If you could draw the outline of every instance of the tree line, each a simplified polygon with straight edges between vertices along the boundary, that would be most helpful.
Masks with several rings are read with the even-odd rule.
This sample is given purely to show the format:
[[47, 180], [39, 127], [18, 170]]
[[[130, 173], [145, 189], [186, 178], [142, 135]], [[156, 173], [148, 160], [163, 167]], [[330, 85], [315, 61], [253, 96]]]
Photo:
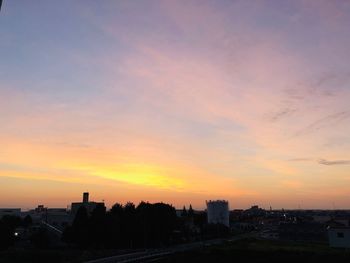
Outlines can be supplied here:
[[86, 207], [82, 206], [78, 209], [72, 225], [67, 227], [63, 234], [63, 241], [70, 244], [74, 244], [85, 247], [87, 246], [102, 247], [134, 248], [141, 247], [154, 247], [171, 244], [172, 240], [172, 236], [177, 224], [176, 210], [173, 206], [162, 203], [149, 204], [151, 203], [141, 202], [137, 207], [132, 203], [128, 203], [124, 205], [117, 203], [108, 212], [103, 204], [98, 204], [89, 216]]

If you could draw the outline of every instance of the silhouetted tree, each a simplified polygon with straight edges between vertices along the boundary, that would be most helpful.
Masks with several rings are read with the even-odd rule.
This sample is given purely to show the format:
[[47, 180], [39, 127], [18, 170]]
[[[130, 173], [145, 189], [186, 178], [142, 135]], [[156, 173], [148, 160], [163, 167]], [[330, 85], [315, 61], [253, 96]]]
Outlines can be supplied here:
[[148, 204], [150, 203], [141, 202], [137, 208], [139, 225], [142, 226], [140, 230], [143, 234], [143, 242], [145, 247], [151, 246], [155, 246], [164, 245], [170, 242], [171, 234], [175, 228], [177, 218], [175, 208], [167, 204], [162, 203]]
[[184, 205], [181, 213], [181, 217], [187, 217], [188, 214], [185, 206]]
[[122, 235], [122, 220], [124, 212], [123, 207], [121, 204], [117, 203], [113, 205], [111, 209], [107, 215], [107, 225], [109, 230], [108, 237], [106, 241], [107, 245], [110, 247], [121, 247], [123, 238]]
[[120, 204], [119, 203], [115, 203], [112, 207], [110, 211], [111, 213], [120, 217], [122, 216], [123, 212], [123, 206]]
[[122, 235], [124, 238], [124, 245], [127, 247], [132, 248], [134, 245], [136, 236], [136, 223], [137, 225], [136, 216], [136, 209], [134, 204], [130, 202], [128, 202], [124, 207], [124, 213], [122, 222]]
[[105, 223], [106, 221], [106, 207], [102, 204], [97, 204], [93, 211], [92, 210], [91, 216], [88, 221], [89, 221], [88, 226], [89, 238], [90, 244], [94, 244], [96, 246], [100, 246], [105, 243], [104, 241], [107, 231]]
[[194, 212], [191, 203], [188, 210], [188, 215], [189, 217], [193, 217], [194, 216]]
[[74, 219], [72, 226], [73, 241], [77, 243], [78, 245], [82, 246], [86, 246], [88, 243], [88, 228], [89, 224], [88, 223], [88, 215], [87, 210], [84, 206], [80, 206], [78, 210]]
[[142, 201], [138, 206], [136, 210], [137, 210], [137, 219], [138, 233], [139, 231], [140, 235], [138, 238], [138, 242], [139, 244], [143, 244], [144, 247], [148, 246], [151, 233], [151, 227], [152, 229], [151, 222], [151, 205], [148, 203]]
[[26, 228], [30, 226], [31, 224], [32, 226], [32, 217], [30, 215], [26, 215], [23, 220], [22, 223], [22, 225]]

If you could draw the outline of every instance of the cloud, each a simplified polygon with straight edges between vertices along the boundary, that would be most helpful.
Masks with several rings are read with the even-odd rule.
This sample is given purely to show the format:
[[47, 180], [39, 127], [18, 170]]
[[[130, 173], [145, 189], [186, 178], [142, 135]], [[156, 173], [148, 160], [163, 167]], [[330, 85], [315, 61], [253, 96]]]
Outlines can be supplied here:
[[310, 162], [310, 161], [314, 162], [314, 161], [319, 164], [326, 165], [348, 165], [350, 164], [350, 160], [335, 160], [331, 161], [326, 159], [320, 158], [321, 159], [307, 158], [294, 158], [287, 161], [292, 162]]
[[296, 132], [293, 137], [296, 137], [308, 134], [319, 130], [327, 127], [335, 125], [349, 118], [350, 118], [350, 112], [348, 109], [347, 111], [343, 111], [332, 114], [329, 115], [317, 120], [304, 128]]
[[288, 108], [284, 108], [278, 111], [273, 113], [268, 119], [272, 122], [279, 121], [281, 119], [289, 117], [289, 116], [297, 111], [296, 109]]
[[[183, 192], [189, 192], [197, 195], [245, 195], [255, 192], [266, 198], [276, 184], [276, 201], [285, 189], [308, 186], [308, 180], [318, 179], [307, 192], [317, 187], [316, 196], [343, 184], [340, 177], [324, 173], [318, 164], [329, 165], [349, 164], [347, 160], [328, 161], [317, 156], [347, 156], [350, 110], [348, 103], [350, 97], [348, 68], [349, 54], [348, 49], [349, 43], [345, 18], [349, 12], [335, 4], [311, 4], [302, 9], [296, 1], [292, 4], [270, 5], [244, 1], [219, 2], [205, 1], [180, 3], [166, 0], [160, 4], [115, 3], [110, 7], [84, 5], [89, 9], [83, 21], [92, 26], [86, 36], [97, 33], [92, 39], [84, 38], [79, 50], [63, 44], [58, 64], [51, 56], [47, 58], [47, 63], [56, 65], [39, 74], [36, 68], [26, 68], [26, 75], [9, 81], [5, 79], [0, 85], [1, 161], [10, 163], [1, 174], [14, 177], [72, 181], [81, 184], [94, 181], [123, 183], [139, 189], [135, 195], [141, 195], [141, 189], [150, 188], [157, 192], [171, 189], [182, 193], [177, 196], [184, 199]], [[331, 140], [338, 144], [331, 148], [323, 143]], [[341, 167], [336, 175], [346, 173], [346, 167]], [[28, 49], [28, 54], [35, 54], [36, 49]], [[81, 27], [76, 22], [71, 29]], [[332, 29], [327, 25], [334, 20]], [[288, 159], [292, 157], [314, 157]], [[299, 18], [292, 21], [290, 16]]]
[[323, 99], [332, 96], [337, 96], [340, 91], [346, 86], [350, 79], [350, 75], [347, 70], [338, 72], [334, 72], [330, 69], [329, 71], [321, 72], [315, 76], [308, 79], [300, 80], [293, 84], [285, 90], [285, 92], [288, 98], [295, 103], [299, 100], [316, 99], [314, 98]]
[[337, 160], [331, 161], [324, 159], [319, 159], [318, 162], [319, 164], [328, 165], [350, 165], [350, 160]]

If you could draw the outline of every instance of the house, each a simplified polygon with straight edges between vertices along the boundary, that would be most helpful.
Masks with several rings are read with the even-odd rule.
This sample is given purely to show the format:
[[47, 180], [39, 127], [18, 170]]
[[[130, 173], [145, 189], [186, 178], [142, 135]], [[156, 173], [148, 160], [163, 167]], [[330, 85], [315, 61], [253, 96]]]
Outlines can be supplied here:
[[334, 228], [330, 227], [329, 229], [328, 227], [328, 233], [329, 245], [330, 247], [345, 248], [350, 248], [350, 228], [348, 227], [338, 227]]

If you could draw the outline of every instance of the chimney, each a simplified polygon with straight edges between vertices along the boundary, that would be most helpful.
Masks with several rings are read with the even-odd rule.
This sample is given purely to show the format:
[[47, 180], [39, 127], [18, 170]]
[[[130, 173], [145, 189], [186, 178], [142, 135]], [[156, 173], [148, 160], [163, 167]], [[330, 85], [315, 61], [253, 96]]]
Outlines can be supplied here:
[[89, 193], [88, 192], [84, 192], [83, 195], [83, 203], [88, 203], [89, 201]]

